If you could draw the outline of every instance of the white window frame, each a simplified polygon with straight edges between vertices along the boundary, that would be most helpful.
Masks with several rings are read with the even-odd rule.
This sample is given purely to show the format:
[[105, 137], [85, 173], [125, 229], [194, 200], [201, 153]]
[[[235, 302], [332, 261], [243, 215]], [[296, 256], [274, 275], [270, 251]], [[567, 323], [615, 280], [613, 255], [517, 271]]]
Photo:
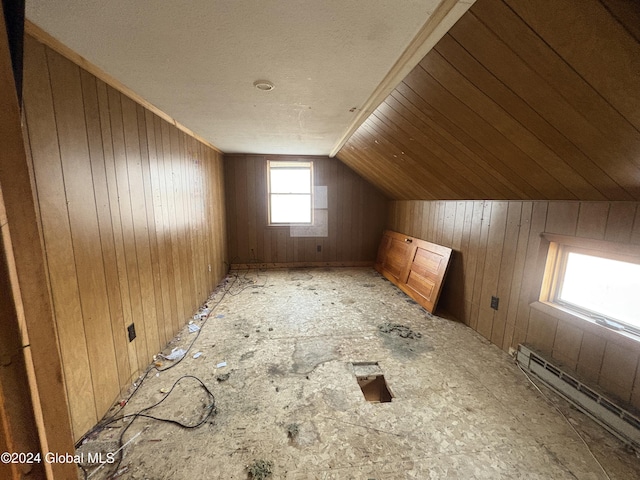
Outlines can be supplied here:
[[[313, 162], [306, 160], [285, 160], [267, 160], [266, 177], [267, 175], [267, 221], [269, 226], [314, 226], [314, 181]], [[271, 170], [275, 168], [294, 168], [309, 169], [310, 177], [309, 193], [289, 193], [292, 195], [308, 195], [310, 208], [310, 222], [276, 222], [272, 221], [272, 195], [288, 195], [288, 193], [277, 192], [277, 193], [272, 192], [271, 183]]]
[[543, 303], [561, 310], [577, 318], [601, 325], [611, 330], [623, 332], [640, 341], [640, 328], [596, 311], [560, 299], [569, 252], [637, 264], [640, 264], [640, 247], [629, 245], [597, 240], [586, 239], [544, 233], [542, 237], [549, 241], [549, 246], [539, 300]]

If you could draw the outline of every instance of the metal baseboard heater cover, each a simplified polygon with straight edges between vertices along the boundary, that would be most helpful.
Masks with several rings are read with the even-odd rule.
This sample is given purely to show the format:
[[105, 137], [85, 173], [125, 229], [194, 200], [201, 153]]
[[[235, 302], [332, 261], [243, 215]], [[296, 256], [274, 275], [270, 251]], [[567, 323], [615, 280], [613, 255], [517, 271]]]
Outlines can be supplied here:
[[596, 392], [571, 375], [563, 371], [558, 366], [551, 363], [531, 349], [524, 345], [519, 345], [516, 358], [518, 364], [526, 371], [532, 374], [613, 434], [636, 449], [640, 449], [640, 419], [628, 411], [617, 405], [611, 400]]

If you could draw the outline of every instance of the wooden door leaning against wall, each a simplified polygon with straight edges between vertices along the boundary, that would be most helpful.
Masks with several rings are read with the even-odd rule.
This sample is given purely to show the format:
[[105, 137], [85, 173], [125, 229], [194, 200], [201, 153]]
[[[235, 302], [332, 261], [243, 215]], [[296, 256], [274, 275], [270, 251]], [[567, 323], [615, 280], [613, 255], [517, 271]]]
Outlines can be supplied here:
[[385, 231], [378, 252], [375, 269], [395, 284], [408, 295], [430, 312], [434, 312], [438, 301], [452, 252], [450, 248], [428, 242], [393, 231]]

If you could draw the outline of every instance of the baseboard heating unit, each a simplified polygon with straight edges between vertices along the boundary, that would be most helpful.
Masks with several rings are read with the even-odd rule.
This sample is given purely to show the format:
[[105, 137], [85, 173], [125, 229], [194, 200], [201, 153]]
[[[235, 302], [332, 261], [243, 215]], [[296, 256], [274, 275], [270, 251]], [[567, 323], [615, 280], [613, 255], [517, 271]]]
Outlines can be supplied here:
[[611, 400], [596, 392], [571, 375], [565, 372], [558, 366], [551, 363], [539, 354], [524, 345], [518, 345], [516, 361], [526, 372], [530, 373], [601, 425], [624, 442], [629, 444], [637, 450], [640, 450], [640, 419], [635, 415], [617, 405]]

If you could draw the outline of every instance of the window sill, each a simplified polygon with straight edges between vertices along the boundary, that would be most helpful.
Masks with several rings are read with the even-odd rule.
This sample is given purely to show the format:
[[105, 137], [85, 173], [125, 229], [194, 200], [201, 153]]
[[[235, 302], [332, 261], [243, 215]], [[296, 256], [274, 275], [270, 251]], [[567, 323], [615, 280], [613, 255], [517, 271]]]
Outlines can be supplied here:
[[316, 226], [312, 223], [275, 223], [271, 224], [267, 223], [265, 227], [276, 228], [280, 228], [301, 227], [305, 227], [310, 228]]
[[640, 337], [624, 331], [617, 331], [599, 324], [593, 319], [565, 307], [549, 302], [537, 301], [530, 304], [531, 308], [557, 319], [568, 323], [574, 326], [597, 336], [621, 345], [626, 345], [632, 348], [638, 348], [640, 345]]

